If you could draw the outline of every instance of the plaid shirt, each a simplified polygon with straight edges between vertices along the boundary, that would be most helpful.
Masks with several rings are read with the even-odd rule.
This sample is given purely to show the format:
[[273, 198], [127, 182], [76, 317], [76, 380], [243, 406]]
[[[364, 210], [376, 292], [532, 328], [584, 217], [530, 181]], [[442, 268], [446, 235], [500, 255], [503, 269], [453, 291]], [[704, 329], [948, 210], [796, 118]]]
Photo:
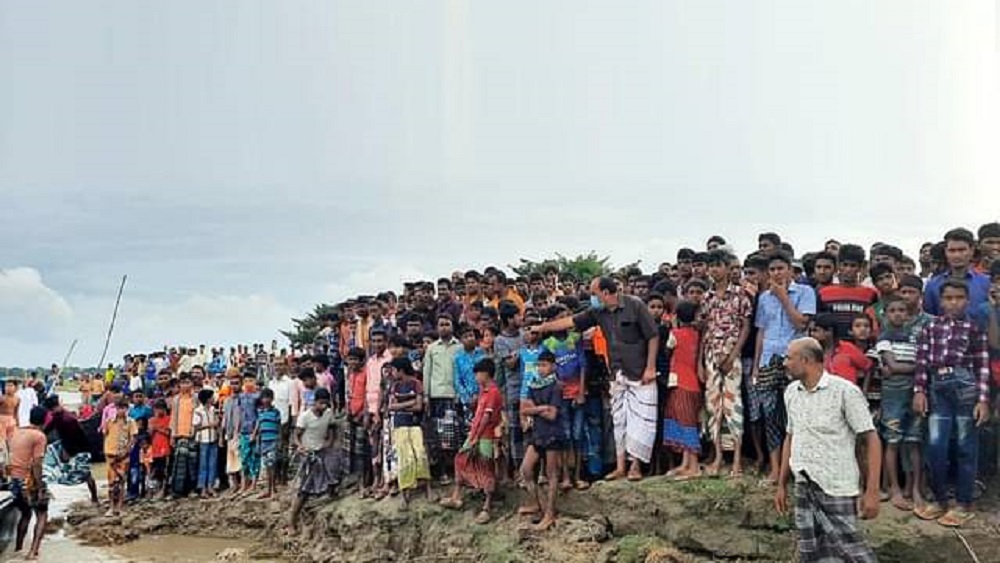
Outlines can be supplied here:
[[926, 392], [931, 372], [945, 368], [964, 368], [977, 375], [980, 402], [988, 401], [989, 393], [989, 363], [986, 334], [967, 318], [957, 319], [939, 317], [930, 321], [923, 329], [918, 338], [917, 361], [915, 376], [915, 392]]

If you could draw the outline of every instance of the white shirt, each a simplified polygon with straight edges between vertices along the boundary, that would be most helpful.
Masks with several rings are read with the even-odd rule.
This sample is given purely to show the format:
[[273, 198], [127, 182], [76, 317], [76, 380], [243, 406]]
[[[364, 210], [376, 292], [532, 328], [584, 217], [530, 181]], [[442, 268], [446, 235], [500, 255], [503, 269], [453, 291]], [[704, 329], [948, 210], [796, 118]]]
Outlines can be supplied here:
[[143, 383], [142, 379], [139, 375], [135, 375], [130, 378], [129, 387], [131, 392], [139, 391], [143, 390]]
[[268, 384], [268, 388], [272, 390], [274, 394], [273, 406], [278, 409], [281, 414], [281, 421], [282, 425], [287, 424], [290, 418], [291, 405], [294, 388], [293, 382], [289, 376], [285, 375], [279, 378], [271, 380]]
[[788, 416], [787, 431], [791, 438], [790, 467], [797, 481], [804, 481], [803, 472], [827, 494], [836, 497], [850, 497], [859, 495], [859, 471], [855, 451], [857, 435], [875, 430], [865, 395], [859, 387], [844, 379], [824, 372], [815, 388], [809, 392], [799, 380], [792, 383], [785, 390], [784, 398]]
[[34, 389], [28, 388], [22, 388], [17, 391], [16, 395], [20, 401], [18, 407], [17, 414], [18, 424], [19, 428], [24, 428], [30, 426], [30, 413], [33, 407], [38, 406], [38, 396]]
[[298, 417], [296, 424], [296, 428], [303, 430], [300, 440], [302, 447], [309, 451], [317, 451], [322, 449], [325, 444], [328, 429], [333, 423], [333, 416], [332, 409], [328, 409], [324, 411], [323, 415], [318, 417], [311, 408], [302, 412]]

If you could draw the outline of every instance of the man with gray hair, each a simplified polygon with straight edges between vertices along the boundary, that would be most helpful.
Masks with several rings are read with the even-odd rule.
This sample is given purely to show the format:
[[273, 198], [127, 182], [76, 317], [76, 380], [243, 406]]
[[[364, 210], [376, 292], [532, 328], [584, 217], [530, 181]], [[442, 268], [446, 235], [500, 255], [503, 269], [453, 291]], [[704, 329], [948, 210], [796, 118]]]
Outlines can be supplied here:
[[[784, 400], [788, 415], [787, 431], [782, 450], [781, 467], [775, 505], [779, 513], [788, 513], [787, 483], [792, 475], [795, 481], [795, 521], [799, 534], [798, 548], [801, 562], [835, 561], [872, 562], [877, 560], [857, 526], [857, 514], [868, 520], [877, 516], [880, 502], [879, 491], [881, 464], [881, 448], [864, 395], [857, 386], [824, 370], [824, 352], [820, 343], [811, 337], [793, 340], [788, 347], [785, 364], [794, 381], [785, 389]], [[855, 453], [857, 437], [865, 439], [867, 458], [867, 471], [865, 491], [859, 504], [859, 470]]]

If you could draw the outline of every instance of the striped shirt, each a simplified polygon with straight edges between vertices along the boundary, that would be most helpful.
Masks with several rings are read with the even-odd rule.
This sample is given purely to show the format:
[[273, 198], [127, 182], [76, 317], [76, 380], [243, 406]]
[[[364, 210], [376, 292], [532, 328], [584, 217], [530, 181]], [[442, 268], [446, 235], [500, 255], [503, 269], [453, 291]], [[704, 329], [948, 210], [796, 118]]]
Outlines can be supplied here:
[[276, 442], [280, 439], [281, 425], [281, 415], [279, 410], [272, 406], [271, 407], [258, 409], [257, 416], [258, 437], [262, 443], [272, 443]]

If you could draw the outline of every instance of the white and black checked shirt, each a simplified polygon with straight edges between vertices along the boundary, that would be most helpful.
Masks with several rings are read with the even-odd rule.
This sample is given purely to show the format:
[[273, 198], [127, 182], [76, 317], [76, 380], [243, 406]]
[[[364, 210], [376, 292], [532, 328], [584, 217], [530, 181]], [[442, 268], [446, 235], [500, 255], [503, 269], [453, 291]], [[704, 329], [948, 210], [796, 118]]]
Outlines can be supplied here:
[[816, 387], [809, 392], [800, 381], [793, 382], [786, 388], [784, 398], [788, 416], [787, 431], [791, 438], [790, 468], [798, 482], [803, 480], [803, 472], [828, 495], [840, 497], [858, 496], [859, 492], [859, 472], [855, 452], [856, 437], [860, 434], [875, 430], [867, 402], [860, 388], [845, 379], [830, 374], [824, 371]]

